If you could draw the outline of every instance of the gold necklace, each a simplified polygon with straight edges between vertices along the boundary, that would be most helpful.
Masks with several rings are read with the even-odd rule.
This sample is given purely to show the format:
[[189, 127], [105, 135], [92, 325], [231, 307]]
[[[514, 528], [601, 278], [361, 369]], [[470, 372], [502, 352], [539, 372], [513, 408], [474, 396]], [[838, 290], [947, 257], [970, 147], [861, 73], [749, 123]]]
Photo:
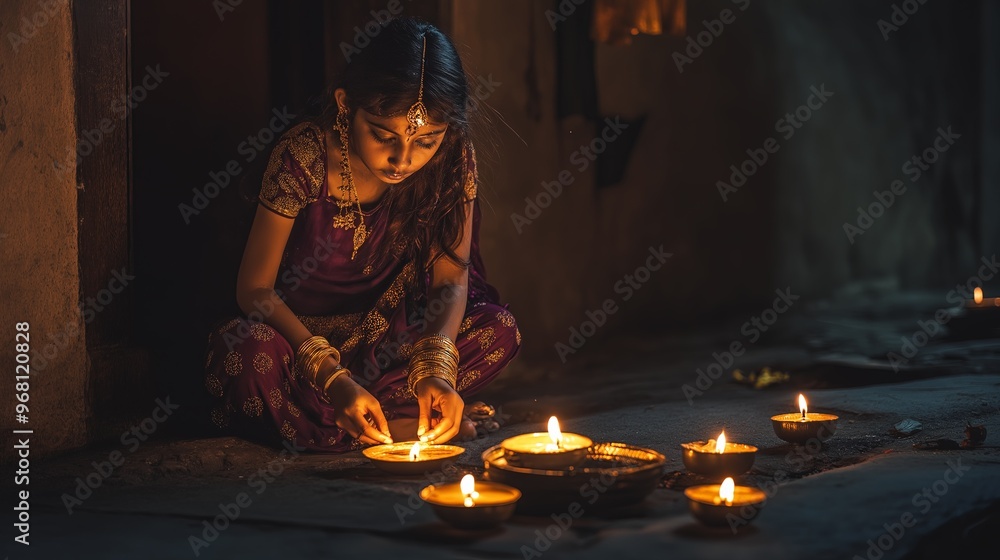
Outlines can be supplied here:
[[[353, 245], [351, 260], [354, 260], [355, 256], [367, 237], [367, 231], [364, 221], [364, 215], [361, 209], [360, 202], [354, 182], [349, 160], [349, 141], [347, 113], [347, 109], [342, 106], [338, 112], [337, 121], [341, 142], [341, 158], [342, 198], [336, 201], [340, 211], [333, 219], [333, 227], [348, 229], [354, 228]], [[350, 210], [353, 205], [356, 212]]]

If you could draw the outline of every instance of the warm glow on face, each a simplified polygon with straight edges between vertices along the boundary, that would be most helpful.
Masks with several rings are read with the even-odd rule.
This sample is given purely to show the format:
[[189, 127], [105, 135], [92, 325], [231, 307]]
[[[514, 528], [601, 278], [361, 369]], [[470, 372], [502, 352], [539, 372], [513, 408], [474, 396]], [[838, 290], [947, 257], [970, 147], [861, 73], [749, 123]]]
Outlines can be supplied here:
[[420, 442], [415, 442], [410, 451], [409, 457], [411, 461], [416, 461], [418, 457], [420, 449]]
[[725, 501], [727, 505], [731, 505], [734, 499], [735, 487], [734, 479], [728, 476], [720, 486], [719, 495], [720, 499]]
[[801, 413], [804, 418], [807, 413], [807, 403], [805, 398], [801, 393], [798, 398], [799, 408]]
[[[424, 167], [439, 149], [447, 132], [448, 124], [425, 122], [412, 137], [404, 134], [409, 124], [405, 115], [390, 117], [380, 117], [359, 108], [351, 124], [349, 141], [356, 150], [357, 155], [363, 165], [381, 181], [388, 184], [396, 184]], [[401, 173], [405, 177], [395, 179], [385, 176], [385, 172]], [[352, 167], [359, 164], [352, 160]], [[351, 158], [356, 155], [352, 151]]]
[[983, 299], [983, 292], [981, 288], [977, 286], [974, 290], [973, 295], [973, 299], [976, 304], [982, 303]]
[[470, 474], [466, 474], [462, 479], [460, 483], [460, 487], [464, 500], [464, 507], [472, 507], [474, 504], [474, 499], [479, 497], [479, 493], [475, 491], [475, 482], [474, 477]]
[[558, 421], [556, 417], [552, 415], [548, 422], [548, 433], [553, 443], [558, 447], [561, 447], [562, 435]]
[[726, 443], [726, 438], [724, 432], [721, 432], [716, 441], [716, 453], [722, 453], [725, 451]]

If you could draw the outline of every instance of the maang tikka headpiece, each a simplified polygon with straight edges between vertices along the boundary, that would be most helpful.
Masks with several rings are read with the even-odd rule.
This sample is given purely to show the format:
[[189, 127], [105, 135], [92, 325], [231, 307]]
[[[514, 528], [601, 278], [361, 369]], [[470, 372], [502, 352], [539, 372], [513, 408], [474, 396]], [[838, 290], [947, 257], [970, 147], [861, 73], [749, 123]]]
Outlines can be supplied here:
[[[342, 149], [341, 174], [344, 183], [340, 187], [344, 194], [343, 199], [336, 201], [340, 211], [333, 219], [333, 224], [335, 228], [355, 229], [351, 259], [353, 260], [366, 239], [368, 231], [364, 222], [364, 214], [361, 209], [360, 202], [353, 179], [348, 155], [349, 135], [348, 131], [349, 125], [348, 117], [349, 113], [345, 106], [338, 111], [336, 129], [339, 131]], [[423, 37], [423, 44], [418, 99], [409, 109], [407, 113], [408, 126], [405, 133], [411, 137], [421, 127], [427, 124], [427, 110], [422, 102], [426, 48], [426, 36]]]
[[419, 88], [417, 101], [410, 107], [407, 113], [408, 126], [405, 133], [409, 136], [414, 135], [419, 128], [427, 124], [427, 110], [422, 101], [424, 79], [424, 75], [426, 52], [426, 34], [423, 39], [423, 44], [421, 64]]

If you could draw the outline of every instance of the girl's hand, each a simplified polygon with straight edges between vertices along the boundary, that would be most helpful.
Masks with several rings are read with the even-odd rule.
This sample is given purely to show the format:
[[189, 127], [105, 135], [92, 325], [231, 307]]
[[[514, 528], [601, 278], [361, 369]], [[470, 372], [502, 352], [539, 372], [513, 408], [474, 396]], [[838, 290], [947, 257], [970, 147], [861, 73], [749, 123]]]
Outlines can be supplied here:
[[[336, 412], [336, 424], [362, 442], [367, 444], [392, 443], [387, 423], [379, 402], [369, 392], [359, 385], [348, 375], [342, 375], [331, 383], [328, 394]], [[375, 427], [367, 420], [366, 416], [370, 416], [374, 421]]]
[[[460, 395], [443, 379], [436, 377], [429, 377], [419, 381], [415, 386], [419, 408], [419, 413], [417, 434], [421, 441], [432, 443], [445, 443], [459, 433], [464, 406], [464, 402]], [[442, 417], [433, 429], [428, 430], [430, 425], [430, 416], [432, 409], [440, 412]]]

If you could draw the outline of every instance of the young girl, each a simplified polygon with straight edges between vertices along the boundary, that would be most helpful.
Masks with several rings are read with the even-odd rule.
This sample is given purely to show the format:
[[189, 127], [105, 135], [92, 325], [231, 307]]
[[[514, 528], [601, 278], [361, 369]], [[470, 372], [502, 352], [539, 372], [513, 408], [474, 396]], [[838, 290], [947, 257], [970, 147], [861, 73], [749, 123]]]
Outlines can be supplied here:
[[519, 351], [520, 335], [514, 319], [487, 281], [478, 245], [477, 165], [468, 127], [469, 86], [459, 57], [451, 41], [434, 26], [408, 17], [391, 21], [349, 64], [334, 88], [328, 108], [315, 120], [302, 122], [283, 135], [271, 154], [237, 280], [237, 300], [246, 317], [234, 318], [210, 334], [205, 388], [216, 398], [211, 420], [219, 427], [249, 438], [277, 444], [284, 440], [315, 451], [345, 451], [363, 445], [415, 439], [442, 444], [460, 434], [475, 435], [475, 427], [463, 413], [466, 397], [488, 384]]

